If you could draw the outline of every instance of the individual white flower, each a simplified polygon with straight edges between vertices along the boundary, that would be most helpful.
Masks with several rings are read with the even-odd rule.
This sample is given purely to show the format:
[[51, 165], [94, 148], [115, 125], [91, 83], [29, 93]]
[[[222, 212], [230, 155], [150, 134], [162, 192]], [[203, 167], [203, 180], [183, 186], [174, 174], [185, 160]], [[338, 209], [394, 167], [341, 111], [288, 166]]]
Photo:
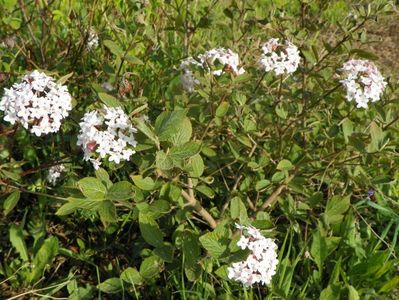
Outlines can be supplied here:
[[283, 43], [280, 43], [278, 38], [273, 38], [263, 44], [262, 49], [263, 53], [259, 62], [262, 68], [264, 68], [266, 72], [273, 71], [277, 75], [293, 73], [297, 70], [301, 58], [299, 54], [298, 48], [287, 40]]
[[245, 261], [242, 261], [234, 263], [228, 268], [228, 278], [240, 282], [245, 286], [251, 286], [256, 283], [266, 284], [270, 284], [273, 276], [276, 272], [278, 262], [277, 255], [277, 250], [278, 248], [276, 244], [272, 239], [263, 237], [259, 230], [251, 226], [245, 226], [237, 225], [237, 227], [244, 232], [237, 244], [242, 249], [249, 249], [250, 253]]
[[87, 43], [87, 48], [90, 50], [98, 47], [99, 43], [99, 38], [97, 33], [93, 26], [89, 29]]
[[197, 60], [191, 57], [189, 57], [183, 60], [180, 65], [180, 69], [183, 73], [181, 79], [182, 87], [189, 92], [194, 92], [196, 85], [200, 84], [199, 80], [194, 77], [193, 69], [198, 68], [205, 70], [208, 72], [212, 72], [213, 75], [218, 76], [222, 75], [225, 72], [229, 72], [236, 76], [245, 73], [244, 68], [240, 67], [240, 62], [238, 54], [229, 49], [221, 48], [216, 48], [205, 52], [205, 53], [198, 55]]
[[61, 173], [65, 171], [65, 167], [63, 164], [59, 164], [51, 167], [49, 169], [47, 177], [47, 181], [53, 185], [55, 185], [58, 179], [61, 177]]
[[387, 84], [375, 65], [375, 64], [367, 60], [358, 60], [352, 59], [343, 64], [342, 70], [347, 78], [340, 81], [347, 89], [346, 99], [350, 101], [354, 100], [357, 104], [357, 108], [368, 108], [368, 101], [374, 102], [378, 101], [384, 89]]
[[14, 124], [17, 122], [21, 123], [23, 127], [38, 136], [58, 131], [61, 125], [61, 121], [69, 115], [69, 111], [72, 109], [71, 96], [68, 91], [67, 87], [56, 83], [52, 77], [48, 76], [44, 73], [35, 70], [30, 74], [23, 77], [21, 81], [16, 83], [9, 89], [5, 89], [5, 93], [0, 102], [0, 110], [5, 112], [4, 120]]
[[128, 117], [120, 107], [109, 107], [105, 106], [101, 109], [95, 110], [85, 113], [80, 123], [81, 128], [78, 137], [77, 145], [82, 147], [84, 154], [84, 159], [91, 162], [96, 170], [101, 164], [101, 159], [105, 158], [118, 164], [122, 161], [130, 159], [131, 155], [135, 153], [134, 149], [137, 144], [133, 134], [138, 131], [132, 125]]

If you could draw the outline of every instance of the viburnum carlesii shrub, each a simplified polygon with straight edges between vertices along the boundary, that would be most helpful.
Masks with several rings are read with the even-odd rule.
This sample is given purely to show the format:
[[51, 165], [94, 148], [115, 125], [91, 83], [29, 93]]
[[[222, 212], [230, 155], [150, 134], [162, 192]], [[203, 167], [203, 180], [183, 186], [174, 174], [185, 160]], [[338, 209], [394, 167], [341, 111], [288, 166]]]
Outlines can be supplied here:
[[237, 244], [242, 249], [249, 249], [250, 253], [245, 261], [242, 261], [234, 263], [228, 268], [228, 278], [241, 282], [245, 286], [251, 286], [256, 283], [270, 284], [272, 277], [276, 272], [276, 268], [278, 263], [277, 254], [277, 250], [278, 248], [276, 244], [272, 239], [263, 237], [259, 230], [251, 226], [243, 226], [236, 224], [237, 228], [241, 229], [243, 234]]
[[297, 69], [300, 61], [300, 54], [297, 47], [287, 40], [283, 43], [279, 42], [279, 38], [272, 38], [263, 44], [262, 48], [263, 54], [261, 55], [260, 64], [267, 72], [272, 71], [277, 75], [294, 73]]
[[35, 70], [30, 74], [23, 77], [21, 81], [16, 83], [9, 89], [5, 89], [5, 93], [0, 102], [0, 110], [5, 112], [4, 120], [14, 124], [18, 121], [25, 128], [37, 136], [54, 132], [58, 132], [61, 125], [62, 120], [68, 116], [69, 112], [72, 108], [71, 97], [66, 86], [57, 84], [52, 77], [48, 76], [44, 73]]
[[231, 73], [235, 76], [245, 73], [245, 69], [240, 66], [240, 60], [238, 54], [229, 49], [221, 48], [216, 48], [205, 52], [205, 53], [199, 55], [197, 60], [191, 57], [189, 57], [183, 60], [180, 65], [180, 69], [184, 72], [182, 76], [181, 81], [183, 88], [189, 92], [193, 92], [195, 90], [195, 86], [200, 83], [198, 79], [196, 79], [193, 73], [193, 68], [200, 68], [210, 72], [215, 76], [219, 76], [226, 72]]
[[117, 164], [124, 160], [129, 160], [131, 155], [135, 153], [134, 149], [137, 143], [133, 134], [138, 131], [133, 127], [127, 115], [123, 111], [120, 107], [109, 107], [105, 106], [101, 109], [94, 110], [86, 113], [79, 124], [81, 128], [78, 137], [77, 145], [83, 148], [85, 161], [91, 161], [95, 169], [98, 169], [101, 164], [101, 159], [106, 159]]
[[345, 79], [340, 81], [347, 89], [346, 97], [348, 101], [354, 100], [357, 104], [357, 108], [368, 108], [368, 101], [374, 102], [378, 101], [384, 89], [387, 84], [381, 74], [378, 70], [374, 63], [367, 60], [360, 60], [352, 59], [343, 64], [342, 71], [347, 75]]
[[58, 165], [56, 165], [49, 168], [48, 174], [47, 176], [47, 180], [50, 184], [55, 185], [58, 180], [61, 176], [61, 173], [65, 171], [65, 166], [62, 164]]

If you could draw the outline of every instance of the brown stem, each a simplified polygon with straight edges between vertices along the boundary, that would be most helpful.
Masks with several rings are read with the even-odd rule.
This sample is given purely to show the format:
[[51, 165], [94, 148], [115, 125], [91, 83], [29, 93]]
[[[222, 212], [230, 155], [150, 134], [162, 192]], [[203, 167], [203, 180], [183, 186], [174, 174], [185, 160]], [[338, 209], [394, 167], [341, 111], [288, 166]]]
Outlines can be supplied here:
[[278, 186], [276, 190], [272, 193], [266, 201], [265, 201], [260, 210], [262, 211], [269, 207], [270, 206], [276, 201], [278, 197], [282, 192], [288, 185], [290, 181], [294, 178], [294, 175], [290, 175], [285, 181], [285, 182]]
[[204, 209], [194, 196], [193, 189], [193, 187], [191, 179], [188, 180], [189, 189], [189, 193], [185, 192], [187, 191], [182, 190], [181, 194], [187, 201], [189, 205], [193, 207], [196, 212], [205, 220], [212, 229], [216, 229], [217, 223], [215, 220], [209, 213], [206, 209]]

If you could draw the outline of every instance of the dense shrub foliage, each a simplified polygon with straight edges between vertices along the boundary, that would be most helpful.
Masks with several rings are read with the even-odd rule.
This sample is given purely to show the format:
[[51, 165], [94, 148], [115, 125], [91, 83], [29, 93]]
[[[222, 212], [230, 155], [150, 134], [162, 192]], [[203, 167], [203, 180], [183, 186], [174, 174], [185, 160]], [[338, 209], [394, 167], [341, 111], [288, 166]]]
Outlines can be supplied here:
[[36, 299], [50, 297], [57, 299], [264, 299], [395, 299], [399, 297], [398, 251], [397, 240], [399, 227], [398, 202], [398, 84], [397, 71], [379, 64], [378, 55], [369, 52], [368, 26], [376, 26], [385, 16], [398, 23], [398, 9], [393, 1], [306, 0], [246, 1], [225, 0], [188, 1], [140, 0], [48, 1], [0, 0], [0, 205], [0, 298]]

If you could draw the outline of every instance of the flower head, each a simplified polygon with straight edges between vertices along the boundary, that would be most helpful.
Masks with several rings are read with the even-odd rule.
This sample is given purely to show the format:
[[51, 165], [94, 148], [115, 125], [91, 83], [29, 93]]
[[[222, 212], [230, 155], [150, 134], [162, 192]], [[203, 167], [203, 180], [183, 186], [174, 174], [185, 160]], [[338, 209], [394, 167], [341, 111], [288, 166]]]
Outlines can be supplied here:
[[231, 73], [235, 76], [245, 73], [244, 68], [240, 67], [240, 62], [238, 54], [229, 49], [221, 48], [216, 48], [205, 52], [205, 53], [198, 55], [198, 58], [196, 59], [189, 57], [183, 60], [180, 65], [180, 69], [183, 73], [182, 76], [181, 81], [183, 88], [189, 92], [195, 92], [195, 86], [200, 83], [198, 79], [196, 79], [193, 73], [193, 68], [200, 68], [206, 71], [211, 73], [216, 76], [220, 76], [224, 73]]
[[84, 160], [91, 161], [95, 169], [98, 169], [101, 164], [101, 159], [105, 158], [118, 164], [124, 160], [129, 160], [131, 155], [135, 153], [134, 149], [137, 144], [133, 134], [138, 131], [132, 125], [128, 117], [120, 107], [108, 107], [104, 106], [103, 108], [87, 112], [83, 117], [80, 123], [81, 128], [78, 137], [77, 145], [82, 147], [84, 154]]
[[99, 38], [97, 33], [93, 26], [91, 27], [88, 32], [87, 47], [87, 49], [91, 50], [92, 49], [97, 48], [99, 43]]
[[340, 81], [347, 89], [347, 93], [346, 97], [348, 101], [355, 100], [358, 108], [368, 108], [368, 101], [374, 102], [378, 101], [384, 89], [387, 84], [375, 65], [375, 64], [367, 60], [358, 60], [352, 59], [343, 64], [342, 70], [346, 76], [346, 78]]
[[71, 100], [71, 96], [68, 92], [67, 87], [56, 83], [53, 78], [41, 72], [34, 70], [31, 74], [24, 76], [20, 82], [16, 83], [9, 89], [5, 89], [5, 93], [0, 102], [0, 110], [5, 112], [4, 120], [13, 124], [17, 122], [21, 123], [23, 127], [38, 136], [58, 131], [61, 125], [61, 121], [68, 116], [69, 112], [72, 108]]
[[270, 284], [272, 277], [276, 272], [276, 268], [278, 263], [277, 254], [277, 245], [272, 239], [263, 237], [259, 230], [251, 226], [248, 227], [239, 225], [236, 227], [243, 231], [243, 234], [237, 244], [242, 249], [249, 249], [250, 253], [245, 261], [242, 261], [234, 263], [228, 268], [228, 277], [242, 283], [246, 286], [251, 286], [254, 284], [259, 282], [263, 284]]
[[279, 43], [279, 39], [273, 38], [263, 44], [262, 49], [263, 53], [259, 62], [262, 68], [264, 68], [266, 72], [273, 71], [276, 75], [280, 75], [285, 73], [287, 74], [295, 72], [298, 67], [301, 58], [299, 54], [298, 48], [287, 40], [283, 43]]
[[61, 173], [65, 171], [65, 166], [62, 164], [58, 165], [56, 165], [49, 168], [48, 176], [47, 177], [47, 181], [53, 185], [55, 185], [57, 181], [61, 176]]

